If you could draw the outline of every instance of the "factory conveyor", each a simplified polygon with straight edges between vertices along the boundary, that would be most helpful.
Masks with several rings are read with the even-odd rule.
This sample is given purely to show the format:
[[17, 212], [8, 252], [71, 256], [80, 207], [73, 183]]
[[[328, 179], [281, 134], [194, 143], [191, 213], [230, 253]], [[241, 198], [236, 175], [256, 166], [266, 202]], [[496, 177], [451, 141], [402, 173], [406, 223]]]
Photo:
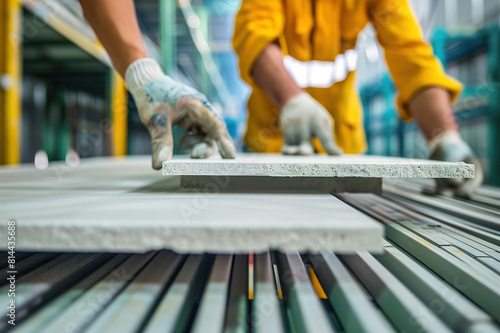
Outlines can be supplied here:
[[[310, 332], [500, 332], [500, 190], [484, 186], [469, 200], [426, 195], [421, 192], [430, 183], [398, 180], [384, 183], [384, 194], [337, 194], [338, 198], [383, 224], [385, 228], [385, 246], [382, 255], [364, 252], [348, 255], [326, 252], [317, 254], [269, 252], [251, 254], [196, 254], [182, 255], [166, 250], [141, 254], [111, 253], [17, 253], [16, 310], [16, 327], [9, 326], [4, 313], [0, 331], [43, 333], [49, 332]], [[1, 253], [1, 272], [0, 303], [5, 314], [8, 302], [7, 253]]]

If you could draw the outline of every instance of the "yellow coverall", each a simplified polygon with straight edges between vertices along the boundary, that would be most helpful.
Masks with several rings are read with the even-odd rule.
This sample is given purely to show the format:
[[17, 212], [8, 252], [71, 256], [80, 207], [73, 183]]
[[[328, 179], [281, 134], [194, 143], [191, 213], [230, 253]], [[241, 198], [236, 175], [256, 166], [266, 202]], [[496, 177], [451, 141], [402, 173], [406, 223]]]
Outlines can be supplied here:
[[[279, 125], [279, 111], [267, 95], [253, 80], [251, 73], [254, 63], [267, 45], [277, 40], [284, 55], [288, 55], [300, 61], [334, 61], [337, 56], [355, 48], [358, 36], [367, 23], [372, 22], [376, 32], [378, 41], [383, 48], [390, 73], [399, 92], [397, 100], [398, 111], [404, 122], [412, 119], [407, 103], [420, 91], [427, 87], [435, 86], [442, 87], [449, 91], [452, 100], [456, 99], [461, 89], [460, 83], [444, 74], [441, 64], [433, 55], [432, 49], [423, 39], [422, 34], [407, 0], [244, 0], [236, 17], [233, 45], [239, 59], [239, 68], [242, 79], [253, 88], [248, 101], [248, 116], [247, 129], [244, 140], [248, 147], [254, 152], [280, 152], [283, 140]], [[334, 132], [337, 144], [347, 153], [360, 153], [366, 151], [366, 141], [363, 126], [360, 101], [354, 85], [356, 71], [350, 71], [344, 80], [325, 88], [308, 87], [304, 89], [328, 110], [334, 119]], [[318, 141], [314, 140], [316, 150], [324, 152]]]

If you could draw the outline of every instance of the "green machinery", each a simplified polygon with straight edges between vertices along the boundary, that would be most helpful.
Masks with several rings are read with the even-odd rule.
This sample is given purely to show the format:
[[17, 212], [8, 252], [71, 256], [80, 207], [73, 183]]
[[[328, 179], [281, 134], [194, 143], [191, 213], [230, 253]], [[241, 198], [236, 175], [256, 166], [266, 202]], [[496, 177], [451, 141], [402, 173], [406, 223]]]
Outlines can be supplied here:
[[[496, 25], [472, 31], [452, 31], [444, 29], [437, 29], [432, 40], [432, 44], [435, 54], [441, 61], [446, 71], [459, 79], [464, 85], [464, 89], [460, 98], [454, 108], [456, 118], [458, 122], [462, 136], [471, 146], [480, 160], [487, 174], [486, 183], [500, 186], [500, 152], [497, 147], [500, 142], [500, 93], [499, 89], [500, 73], [500, 28]], [[367, 153], [400, 156], [425, 158], [428, 152], [423, 139], [418, 132], [415, 123], [404, 124], [397, 116], [395, 109], [395, 89], [387, 73], [379, 82], [363, 87], [360, 91], [361, 98], [365, 112], [365, 125], [369, 148]]]

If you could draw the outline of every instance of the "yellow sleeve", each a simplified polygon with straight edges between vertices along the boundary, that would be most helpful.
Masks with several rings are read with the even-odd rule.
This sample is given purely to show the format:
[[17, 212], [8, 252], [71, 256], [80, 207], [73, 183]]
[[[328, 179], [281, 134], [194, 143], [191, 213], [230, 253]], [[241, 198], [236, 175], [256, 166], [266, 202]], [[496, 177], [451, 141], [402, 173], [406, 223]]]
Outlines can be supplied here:
[[284, 25], [284, 11], [282, 1], [276, 0], [243, 0], [235, 19], [235, 26], [233, 38], [233, 46], [239, 59], [239, 64], [240, 74], [243, 80], [249, 84], [254, 86], [251, 73], [254, 63], [267, 45], [278, 39], [282, 34]]
[[449, 91], [452, 101], [456, 100], [462, 88], [459, 82], [445, 74], [440, 62], [433, 54], [431, 46], [423, 40], [422, 34], [411, 8], [406, 0], [373, 0], [369, 13], [372, 22], [376, 31], [378, 41], [384, 49], [387, 64], [395, 84], [399, 92], [397, 102], [399, 113], [404, 122], [412, 119], [408, 106], [409, 101], [419, 92], [425, 88], [433, 86], [441, 87]]

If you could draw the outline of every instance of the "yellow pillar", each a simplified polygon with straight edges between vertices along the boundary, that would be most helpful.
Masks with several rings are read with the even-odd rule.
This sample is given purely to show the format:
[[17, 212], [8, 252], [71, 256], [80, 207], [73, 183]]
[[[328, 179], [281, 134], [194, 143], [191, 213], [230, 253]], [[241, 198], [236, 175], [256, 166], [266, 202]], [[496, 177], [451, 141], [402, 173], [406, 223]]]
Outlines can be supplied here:
[[0, 3], [0, 164], [18, 164], [20, 160], [21, 103], [21, 53], [20, 49], [22, 36], [20, 28], [21, 10], [21, 5], [19, 0], [1, 0]]
[[118, 73], [114, 71], [112, 76], [111, 89], [111, 102], [112, 124], [113, 156], [125, 156], [127, 152], [127, 115], [128, 111], [127, 102], [127, 89], [124, 81]]

